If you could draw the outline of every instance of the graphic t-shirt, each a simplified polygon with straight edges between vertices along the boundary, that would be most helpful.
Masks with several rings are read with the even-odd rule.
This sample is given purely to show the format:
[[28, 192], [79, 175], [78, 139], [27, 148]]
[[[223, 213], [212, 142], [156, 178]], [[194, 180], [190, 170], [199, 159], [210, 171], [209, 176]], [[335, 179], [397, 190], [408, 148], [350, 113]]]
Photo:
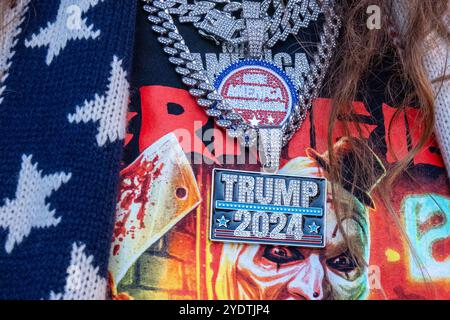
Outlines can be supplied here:
[[[373, 191], [386, 170], [407, 154], [417, 142], [421, 127], [416, 107], [407, 107], [400, 116], [395, 116], [398, 104], [385, 96], [386, 84], [391, 75], [388, 62], [372, 70], [364, 81], [364, 90], [354, 103], [350, 121], [351, 135], [345, 134], [340, 120], [336, 123], [333, 137], [335, 152], [345, 150], [350, 140], [356, 141], [365, 140], [367, 163], [378, 163], [377, 177], [371, 181], [363, 181], [358, 193], [347, 190], [341, 193], [346, 200], [356, 204], [355, 214], [342, 221], [347, 237], [366, 259], [366, 265], [353, 261], [330, 204], [327, 220], [327, 245], [323, 250], [291, 246], [216, 242], [209, 240], [212, 172], [214, 168], [261, 171], [254, 150], [244, 148], [224, 133], [196, 102], [174, 69], [146, 18], [146, 13], [139, 9], [129, 119], [111, 251], [110, 273], [113, 298], [122, 299], [413, 299], [450, 298], [450, 191], [445, 169], [436, 143], [433, 138], [416, 154], [407, 172], [400, 176], [394, 186], [391, 200], [398, 217], [392, 217]], [[322, 161], [327, 155], [327, 132], [332, 106], [330, 98], [322, 93], [317, 99], [302, 126], [282, 152], [280, 172], [291, 175], [306, 176], [325, 172]], [[197, 61], [203, 65], [212, 80], [236, 58], [200, 35], [192, 25], [179, 25], [180, 30]], [[294, 82], [301, 81], [301, 74], [308, 71], [309, 48], [290, 39], [265, 52], [265, 58], [284, 70]], [[317, 26], [313, 25], [299, 36], [303, 44], [317, 42]]]

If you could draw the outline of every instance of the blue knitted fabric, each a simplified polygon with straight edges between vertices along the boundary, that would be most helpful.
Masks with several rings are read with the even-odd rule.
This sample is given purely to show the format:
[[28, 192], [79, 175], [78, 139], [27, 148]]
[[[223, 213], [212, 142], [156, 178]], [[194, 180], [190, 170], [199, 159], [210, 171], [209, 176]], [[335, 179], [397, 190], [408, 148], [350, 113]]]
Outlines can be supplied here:
[[0, 183], [0, 299], [100, 299], [106, 297], [107, 270], [119, 167], [123, 145], [126, 109], [128, 99], [127, 72], [131, 64], [136, 6], [136, 1], [86, 0], [57, 0], [35, 1], [18, 0], [12, 13], [19, 22], [13, 21], [14, 30], [7, 32], [10, 42], [2, 52], [7, 77], [0, 75], [0, 150], [1, 156]]

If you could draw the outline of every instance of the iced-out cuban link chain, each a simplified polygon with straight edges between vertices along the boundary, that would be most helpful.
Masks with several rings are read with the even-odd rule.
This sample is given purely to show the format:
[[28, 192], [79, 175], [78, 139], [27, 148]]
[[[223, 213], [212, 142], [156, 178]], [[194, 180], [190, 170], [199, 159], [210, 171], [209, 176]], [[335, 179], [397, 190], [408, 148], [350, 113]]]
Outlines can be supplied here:
[[303, 92], [299, 92], [299, 102], [291, 116], [285, 124], [284, 130], [283, 145], [286, 145], [295, 133], [301, 126], [307, 115], [307, 112], [311, 109], [314, 99], [318, 97], [323, 84], [324, 79], [328, 70], [336, 45], [336, 41], [339, 35], [339, 31], [341, 26], [341, 20], [334, 10], [333, 3], [328, 2], [323, 5], [322, 11], [325, 16], [325, 22], [323, 26], [323, 30], [320, 36], [320, 43], [317, 48], [317, 53], [313, 55], [312, 61], [310, 64], [310, 70], [307, 74], [302, 75], [304, 83]]
[[215, 118], [218, 126], [226, 128], [234, 127], [244, 131], [248, 129], [248, 125], [244, 123], [240, 115], [234, 112], [230, 106], [224, 102], [222, 97], [210, 82], [202, 65], [195, 60], [173, 20], [172, 16], [168, 11], [173, 5], [173, 1], [157, 1], [145, 0], [144, 10], [151, 15], [147, 18], [152, 24], [153, 31], [160, 35], [156, 39], [164, 46], [163, 50], [169, 57], [169, 62], [175, 66], [175, 70], [181, 77], [182, 82], [189, 87], [189, 93], [196, 98], [198, 104], [205, 109], [207, 115]]
[[[188, 2], [188, 0], [167, 0], [157, 5], [163, 7], [167, 12], [173, 16], [178, 16], [179, 23], [191, 23], [198, 29], [200, 34], [215, 41], [218, 44], [223, 41], [230, 45], [237, 47], [247, 42], [248, 38], [246, 31], [245, 19], [242, 19], [242, 3], [228, 0], [216, 0]], [[285, 41], [290, 34], [297, 34], [301, 28], [307, 28], [310, 22], [317, 20], [320, 11], [320, 7], [317, 2], [322, 0], [288, 0], [286, 5], [280, 0], [265, 0], [261, 3], [260, 16], [265, 17], [264, 38], [265, 45], [268, 49], [272, 47], [279, 41]], [[220, 28], [209, 24], [212, 20], [216, 21]], [[272, 6], [274, 14], [270, 18], [268, 11]]]
[[[173, 20], [172, 16], [175, 4], [186, 3], [186, 0], [145, 0], [144, 10], [150, 14], [148, 19], [152, 24], [153, 31], [159, 34], [157, 40], [164, 46], [163, 50], [169, 57], [169, 62], [175, 65], [175, 71], [181, 75], [182, 82], [189, 87], [190, 94], [196, 98], [199, 105], [204, 107], [207, 115], [215, 118], [218, 126], [226, 128], [229, 136], [235, 138], [239, 138], [241, 143], [246, 146], [254, 145], [257, 140], [257, 132], [244, 122], [241, 116], [235, 113], [211, 83], [202, 65], [195, 60]], [[283, 140], [283, 145], [287, 144], [293, 135], [298, 129], [305, 118], [307, 111], [312, 107], [312, 101], [316, 98], [321, 86], [335, 46], [340, 26], [340, 19], [335, 13], [329, 0], [318, 1], [322, 4], [322, 10], [326, 18], [317, 51], [310, 64], [310, 72], [303, 76], [304, 80], [304, 88], [301, 88], [300, 101], [283, 126], [284, 135]], [[226, 3], [230, 0], [211, 0], [220, 3]]]
[[[297, 35], [301, 28], [307, 28], [311, 21], [316, 21], [321, 11], [321, 7], [316, 0], [300, 0], [288, 1], [286, 5], [280, 0], [267, 0], [262, 2], [262, 7], [265, 12], [268, 12], [271, 2], [275, 10], [268, 26], [268, 30], [266, 46], [271, 49], [278, 41], [286, 41], [289, 35]], [[328, 1], [326, 0], [317, 0], [320, 1]]]

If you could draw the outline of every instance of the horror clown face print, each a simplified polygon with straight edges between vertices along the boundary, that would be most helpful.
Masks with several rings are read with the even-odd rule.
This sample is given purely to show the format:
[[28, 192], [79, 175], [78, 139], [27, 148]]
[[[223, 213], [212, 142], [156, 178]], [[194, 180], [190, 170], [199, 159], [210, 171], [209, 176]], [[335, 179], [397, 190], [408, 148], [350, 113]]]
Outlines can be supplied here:
[[[345, 190], [340, 190], [341, 197], [339, 205], [341, 209], [339, 219], [329, 194], [327, 204], [327, 219], [326, 248], [310, 248], [268, 245], [225, 244], [220, 264], [216, 289], [222, 298], [235, 299], [315, 300], [328, 299], [361, 299], [366, 297], [368, 292], [368, 284], [367, 263], [369, 259], [369, 209], [362, 204], [357, 198]], [[287, 174], [294, 174], [321, 177], [323, 172], [314, 161], [308, 158], [297, 158], [286, 165], [280, 173]]]

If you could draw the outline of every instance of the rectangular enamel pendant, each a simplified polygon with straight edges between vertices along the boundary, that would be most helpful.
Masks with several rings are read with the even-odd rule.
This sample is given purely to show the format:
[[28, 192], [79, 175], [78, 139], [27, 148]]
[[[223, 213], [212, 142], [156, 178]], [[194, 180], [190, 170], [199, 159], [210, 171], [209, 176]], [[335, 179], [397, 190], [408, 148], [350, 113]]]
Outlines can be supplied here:
[[325, 178], [303, 177], [287, 175], [232, 170], [214, 169], [213, 174], [211, 204], [210, 239], [214, 241], [311, 247], [324, 247], [326, 231], [326, 209], [327, 193], [326, 188], [327, 182]]

